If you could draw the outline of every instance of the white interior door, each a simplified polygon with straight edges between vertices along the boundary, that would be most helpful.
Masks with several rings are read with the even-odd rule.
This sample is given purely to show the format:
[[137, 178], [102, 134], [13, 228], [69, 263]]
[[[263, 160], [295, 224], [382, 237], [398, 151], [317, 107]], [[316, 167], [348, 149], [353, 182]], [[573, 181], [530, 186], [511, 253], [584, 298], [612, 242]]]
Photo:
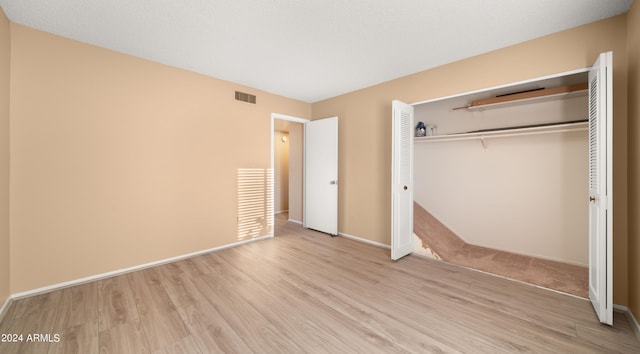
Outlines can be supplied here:
[[599, 318], [600, 322], [611, 325], [613, 321], [612, 282], [612, 188], [612, 52], [601, 53], [589, 73], [589, 297]]
[[304, 227], [334, 235], [338, 235], [338, 117], [333, 117], [311, 121], [305, 123], [304, 154]]
[[413, 135], [413, 119], [414, 113], [413, 106], [394, 100], [392, 104], [392, 190], [392, 226], [391, 249], [391, 259], [396, 260], [413, 252]]

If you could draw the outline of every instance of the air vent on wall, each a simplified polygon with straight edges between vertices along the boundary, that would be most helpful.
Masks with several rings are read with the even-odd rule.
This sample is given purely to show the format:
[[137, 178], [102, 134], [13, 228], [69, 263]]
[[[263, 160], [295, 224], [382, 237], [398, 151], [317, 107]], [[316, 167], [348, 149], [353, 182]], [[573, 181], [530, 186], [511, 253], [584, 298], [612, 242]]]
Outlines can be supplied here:
[[256, 104], [256, 97], [257, 96], [246, 93], [238, 91], [235, 91], [235, 99], [239, 101], [247, 102], [249, 103]]

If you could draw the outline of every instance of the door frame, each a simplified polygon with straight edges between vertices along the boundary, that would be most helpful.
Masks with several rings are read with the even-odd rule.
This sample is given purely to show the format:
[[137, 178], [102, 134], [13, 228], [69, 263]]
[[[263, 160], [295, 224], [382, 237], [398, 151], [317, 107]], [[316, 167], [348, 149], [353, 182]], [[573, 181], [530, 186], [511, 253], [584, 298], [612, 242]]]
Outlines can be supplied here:
[[[301, 123], [303, 126], [303, 133], [304, 131], [304, 123], [305, 123], [311, 120], [309, 119], [302, 118], [271, 112], [270, 147], [270, 170], [274, 172], [275, 164], [275, 149], [274, 145], [275, 141], [274, 137], [275, 131], [275, 121], [276, 119], [288, 121], [295, 123]], [[272, 217], [275, 217], [275, 201], [274, 197], [275, 189], [275, 179], [272, 179], [271, 184], [271, 188], [270, 190], [272, 194], [270, 197], [270, 206], [273, 214]], [[267, 236], [274, 237], [275, 233], [275, 226], [273, 232]], [[304, 163], [304, 153], [302, 157]], [[304, 192], [303, 194], [303, 204], [304, 202]], [[304, 219], [304, 213], [302, 218]], [[300, 221], [304, 222], [304, 220]]]

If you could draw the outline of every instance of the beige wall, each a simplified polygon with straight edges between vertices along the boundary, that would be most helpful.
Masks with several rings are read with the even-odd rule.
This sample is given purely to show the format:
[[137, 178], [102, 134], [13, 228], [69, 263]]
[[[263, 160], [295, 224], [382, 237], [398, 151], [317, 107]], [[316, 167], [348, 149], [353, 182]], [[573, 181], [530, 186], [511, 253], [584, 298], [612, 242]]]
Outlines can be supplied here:
[[[236, 192], [238, 169], [251, 168], [268, 169], [270, 164], [271, 112], [301, 117], [310, 117], [310, 104], [289, 99], [103, 49], [24, 27], [12, 23], [11, 139], [11, 226], [11, 292], [15, 293], [228, 244], [238, 240]], [[235, 89], [258, 95], [256, 105], [234, 101]]]
[[339, 231], [386, 244], [390, 243], [390, 188], [391, 100], [397, 99], [410, 103], [491, 87], [591, 66], [600, 52], [612, 50], [614, 54], [614, 209], [614, 255], [614, 302], [623, 305], [628, 303], [627, 277], [627, 101], [626, 16], [622, 15], [540, 38], [408, 76], [313, 104], [312, 109], [314, 119], [329, 116], [340, 116], [339, 167], [341, 185], [339, 199]]
[[632, 5], [627, 15], [628, 32], [627, 37], [629, 70], [628, 68], [629, 110], [629, 195], [629, 245], [628, 249], [629, 259], [629, 305], [636, 319], [640, 320], [640, 1], [636, 0]]
[[303, 124], [299, 123], [291, 123], [289, 131], [289, 140], [290, 144], [289, 157], [289, 219], [301, 223], [303, 216], [303, 142], [304, 138], [303, 129]]
[[10, 96], [9, 92], [10, 86], [10, 24], [2, 9], [0, 7], [0, 307], [2, 306], [10, 293], [10, 244], [9, 221], [9, 144]]
[[[289, 207], [289, 149], [290, 145], [289, 138], [289, 133], [277, 131], [274, 134], [274, 209], [276, 213], [280, 212], [287, 211]], [[286, 141], [281, 141], [284, 136]]]

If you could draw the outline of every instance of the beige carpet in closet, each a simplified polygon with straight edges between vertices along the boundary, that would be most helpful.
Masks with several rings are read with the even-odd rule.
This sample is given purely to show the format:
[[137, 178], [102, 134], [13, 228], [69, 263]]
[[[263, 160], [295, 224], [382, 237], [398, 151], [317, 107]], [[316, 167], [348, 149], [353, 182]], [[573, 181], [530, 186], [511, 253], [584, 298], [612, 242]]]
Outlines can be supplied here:
[[414, 233], [423, 241], [423, 245], [429, 248], [436, 257], [448, 262], [540, 286], [586, 298], [588, 297], [588, 268], [580, 266], [518, 254], [468, 244], [447, 228], [418, 204], [414, 202]]

